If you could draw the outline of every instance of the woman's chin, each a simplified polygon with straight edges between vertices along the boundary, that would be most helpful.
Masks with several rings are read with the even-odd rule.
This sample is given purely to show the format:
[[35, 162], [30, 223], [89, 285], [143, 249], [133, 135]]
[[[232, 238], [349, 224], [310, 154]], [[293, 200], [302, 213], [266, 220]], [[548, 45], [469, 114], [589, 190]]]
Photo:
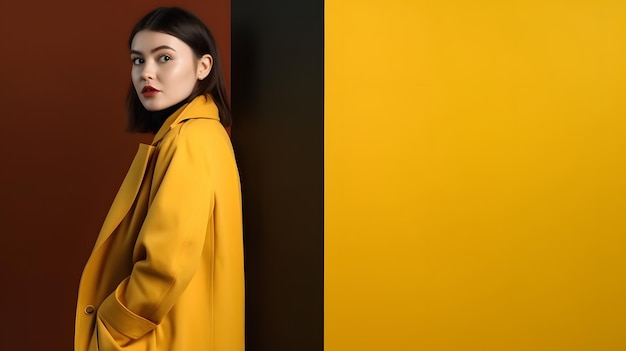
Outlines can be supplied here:
[[147, 111], [152, 112], [159, 111], [164, 109], [168, 107], [169, 106], [162, 106], [163, 104], [156, 103], [155, 101], [141, 101], [143, 106]]

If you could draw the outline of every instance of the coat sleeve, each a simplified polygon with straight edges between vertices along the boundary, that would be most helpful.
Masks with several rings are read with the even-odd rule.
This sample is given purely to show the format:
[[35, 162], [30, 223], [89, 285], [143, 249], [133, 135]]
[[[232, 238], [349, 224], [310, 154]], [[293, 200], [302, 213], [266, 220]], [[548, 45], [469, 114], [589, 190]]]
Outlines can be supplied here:
[[131, 273], [98, 308], [98, 317], [114, 340], [121, 346], [141, 337], [155, 328], [173, 306], [192, 278], [199, 265], [207, 233], [207, 226], [214, 211], [214, 189], [209, 162], [211, 149], [209, 136], [204, 127], [208, 121], [188, 121], [177, 131], [173, 129], [170, 133], [178, 132], [174, 137], [163, 140], [155, 168], [153, 184], [158, 184], [158, 188], [153, 189], [154, 194], [135, 246], [135, 256], [142, 257], [135, 262]]

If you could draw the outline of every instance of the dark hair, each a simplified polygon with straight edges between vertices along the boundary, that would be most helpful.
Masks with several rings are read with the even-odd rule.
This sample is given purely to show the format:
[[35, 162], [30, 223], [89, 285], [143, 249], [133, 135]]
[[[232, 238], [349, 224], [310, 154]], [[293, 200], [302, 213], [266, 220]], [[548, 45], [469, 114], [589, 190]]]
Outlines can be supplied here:
[[[215, 40], [206, 25], [196, 16], [192, 13], [179, 7], [162, 7], [154, 10], [143, 17], [134, 27], [129, 38], [129, 49], [132, 44], [132, 40], [139, 31], [146, 30], [165, 33], [174, 36], [187, 44], [198, 58], [209, 53], [213, 58], [212, 68], [207, 78], [198, 81], [187, 101], [188, 102], [201, 95], [210, 94], [219, 109], [220, 121], [225, 128], [229, 128], [232, 123], [231, 110], [227, 98], [221, 62]], [[131, 81], [127, 97], [128, 129], [132, 132], [156, 132], [150, 127], [149, 112], [144, 107], [139, 99]]]

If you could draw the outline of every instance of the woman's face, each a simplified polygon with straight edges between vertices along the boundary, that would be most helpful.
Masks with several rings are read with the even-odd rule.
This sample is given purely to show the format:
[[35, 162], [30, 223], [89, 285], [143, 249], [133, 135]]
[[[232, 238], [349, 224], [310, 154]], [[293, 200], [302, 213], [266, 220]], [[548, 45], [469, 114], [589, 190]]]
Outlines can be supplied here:
[[178, 38], [164, 33], [145, 30], [137, 32], [132, 41], [130, 55], [132, 63], [131, 78], [137, 94], [144, 107], [149, 111], [158, 111], [169, 107], [189, 97], [199, 79], [204, 79], [208, 73], [204, 74], [202, 58], [197, 58], [190, 47]]

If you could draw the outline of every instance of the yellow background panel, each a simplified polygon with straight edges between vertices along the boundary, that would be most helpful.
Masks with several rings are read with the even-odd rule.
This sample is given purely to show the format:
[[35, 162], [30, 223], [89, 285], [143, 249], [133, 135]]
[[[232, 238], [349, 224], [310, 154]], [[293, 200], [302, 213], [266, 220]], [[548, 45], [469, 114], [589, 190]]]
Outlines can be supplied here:
[[326, 0], [325, 153], [325, 351], [372, 350], [626, 350], [626, 1], [403, 1]]

